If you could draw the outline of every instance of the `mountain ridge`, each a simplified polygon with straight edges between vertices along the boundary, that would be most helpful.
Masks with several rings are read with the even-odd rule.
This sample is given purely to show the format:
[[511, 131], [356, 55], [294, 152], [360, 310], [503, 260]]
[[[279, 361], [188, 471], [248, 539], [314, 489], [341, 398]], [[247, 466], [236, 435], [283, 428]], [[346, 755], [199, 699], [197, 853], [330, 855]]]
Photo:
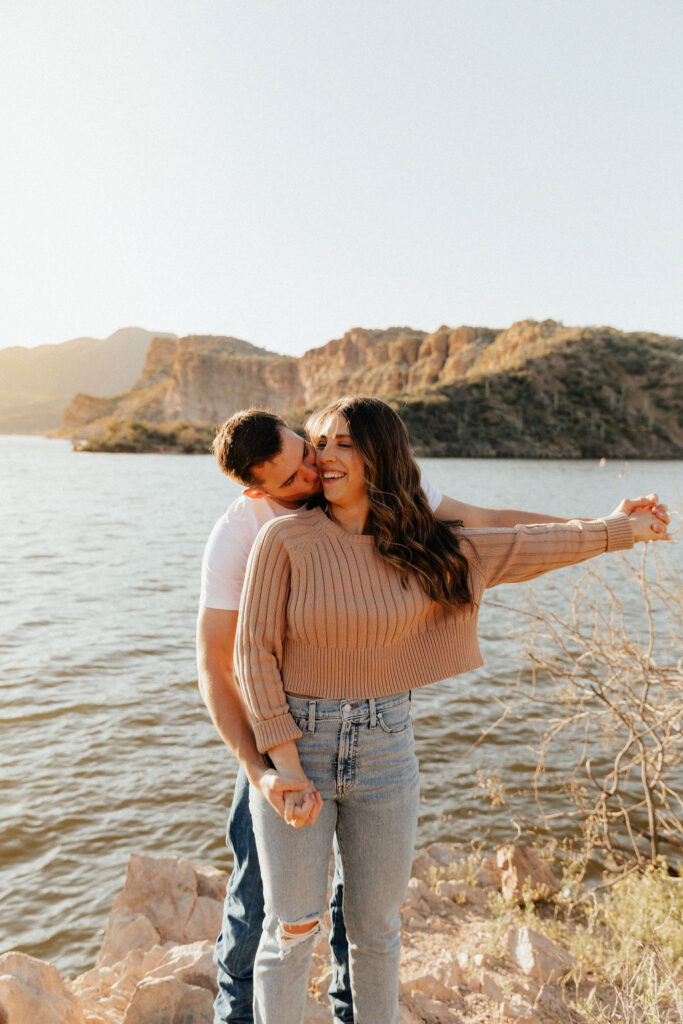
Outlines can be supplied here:
[[420, 454], [556, 457], [612, 457], [677, 458], [683, 456], [683, 339], [644, 332], [622, 332], [610, 327], [567, 327], [556, 321], [524, 320], [503, 329], [462, 325], [453, 329], [445, 325], [430, 333], [407, 327], [379, 329], [353, 328], [340, 337], [296, 357], [281, 355], [234, 338], [202, 335], [151, 341], [142, 375], [130, 390], [107, 400], [79, 393], [67, 409], [60, 435], [79, 439], [86, 447], [107, 450], [165, 450], [206, 451], [215, 426], [241, 407], [271, 407], [299, 428], [307, 412], [348, 391], [374, 394], [393, 403], [409, 425], [415, 447]]
[[95, 390], [101, 395], [111, 396], [132, 386], [140, 374], [151, 339], [166, 334], [135, 327], [119, 328], [106, 338], [79, 337], [55, 344], [48, 344], [30, 348], [18, 345], [0, 349], [0, 433], [41, 433], [59, 426], [64, 410], [76, 392]]

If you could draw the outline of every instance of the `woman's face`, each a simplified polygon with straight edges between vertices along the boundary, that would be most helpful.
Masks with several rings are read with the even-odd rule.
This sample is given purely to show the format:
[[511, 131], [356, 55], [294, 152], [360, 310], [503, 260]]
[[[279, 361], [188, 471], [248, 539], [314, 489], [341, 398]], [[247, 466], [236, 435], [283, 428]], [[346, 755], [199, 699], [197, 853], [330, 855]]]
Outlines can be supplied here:
[[321, 424], [320, 432], [315, 443], [317, 468], [321, 478], [325, 498], [332, 503], [349, 507], [367, 501], [364, 464], [351, 439], [347, 420], [341, 413], [333, 413]]

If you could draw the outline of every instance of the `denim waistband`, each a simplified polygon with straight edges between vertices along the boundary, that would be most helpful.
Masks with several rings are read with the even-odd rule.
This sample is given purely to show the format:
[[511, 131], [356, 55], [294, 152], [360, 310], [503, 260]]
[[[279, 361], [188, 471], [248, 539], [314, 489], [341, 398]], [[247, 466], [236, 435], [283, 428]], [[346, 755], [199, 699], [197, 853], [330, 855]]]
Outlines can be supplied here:
[[295, 714], [313, 716], [314, 720], [339, 720], [344, 719], [358, 721], [368, 719], [373, 723], [377, 712], [411, 701], [411, 691], [403, 691], [389, 696], [365, 699], [357, 698], [329, 699], [315, 699], [286, 694], [286, 698], [291, 711]]

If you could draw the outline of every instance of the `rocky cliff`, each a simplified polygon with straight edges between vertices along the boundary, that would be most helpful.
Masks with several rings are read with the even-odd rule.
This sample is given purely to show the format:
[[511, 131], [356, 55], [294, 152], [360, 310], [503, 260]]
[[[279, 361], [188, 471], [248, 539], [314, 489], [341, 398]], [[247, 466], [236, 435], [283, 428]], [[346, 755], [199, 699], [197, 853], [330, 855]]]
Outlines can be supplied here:
[[205, 450], [214, 426], [240, 408], [252, 405], [273, 408], [300, 426], [305, 412], [347, 392], [369, 393], [389, 399], [405, 418], [419, 454], [447, 455], [563, 457], [681, 457], [683, 453], [683, 340], [644, 333], [623, 333], [610, 328], [566, 327], [554, 321], [522, 321], [505, 330], [464, 326], [427, 333], [403, 326], [379, 330], [356, 329], [298, 358], [282, 356], [234, 338], [195, 336], [179, 339], [154, 339], [141, 376], [133, 388], [102, 407], [91, 397], [79, 395], [66, 412], [61, 435], [86, 439], [89, 446], [115, 450], [178, 447], [178, 426], [194, 425], [198, 443], [190, 450]]

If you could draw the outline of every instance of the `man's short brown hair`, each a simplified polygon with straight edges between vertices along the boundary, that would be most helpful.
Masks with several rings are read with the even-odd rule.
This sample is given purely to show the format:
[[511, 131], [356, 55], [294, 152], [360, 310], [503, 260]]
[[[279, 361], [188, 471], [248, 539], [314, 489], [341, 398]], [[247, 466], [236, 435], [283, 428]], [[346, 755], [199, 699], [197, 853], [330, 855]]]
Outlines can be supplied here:
[[213, 441], [212, 450], [222, 471], [243, 485], [256, 487], [260, 485], [253, 472], [254, 467], [275, 457], [282, 449], [282, 430], [286, 429], [286, 425], [280, 417], [273, 413], [258, 409], [250, 409], [237, 412], [220, 427]]

